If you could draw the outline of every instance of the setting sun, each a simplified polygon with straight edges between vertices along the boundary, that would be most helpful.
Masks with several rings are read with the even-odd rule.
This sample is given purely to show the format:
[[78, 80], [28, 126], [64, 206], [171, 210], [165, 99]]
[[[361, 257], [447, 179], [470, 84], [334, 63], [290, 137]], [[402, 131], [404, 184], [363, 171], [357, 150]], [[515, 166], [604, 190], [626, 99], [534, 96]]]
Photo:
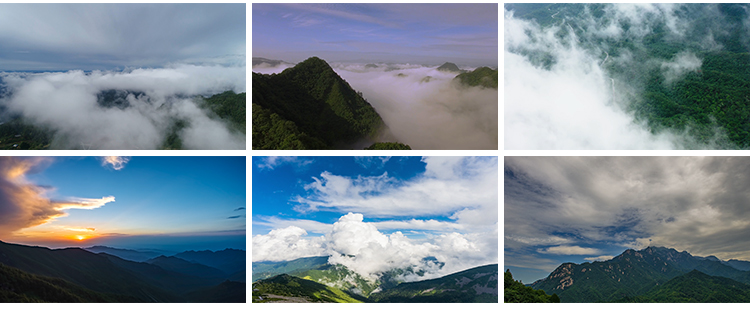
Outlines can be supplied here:
[[78, 240], [82, 240], [86, 239], [86, 237], [81, 235], [78, 235], [74, 237]]

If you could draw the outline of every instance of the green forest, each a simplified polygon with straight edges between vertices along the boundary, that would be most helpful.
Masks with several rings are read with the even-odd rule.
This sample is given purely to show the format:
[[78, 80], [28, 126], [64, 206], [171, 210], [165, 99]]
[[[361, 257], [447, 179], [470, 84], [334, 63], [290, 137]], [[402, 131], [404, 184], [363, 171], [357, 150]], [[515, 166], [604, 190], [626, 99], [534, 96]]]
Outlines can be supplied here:
[[[747, 25], [749, 5], [732, 2], [728, 4], [680, 4], [674, 15], [675, 21], [646, 14], [641, 24], [636, 24], [630, 19], [611, 19], [612, 4], [505, 4], [506, 10], [513, 10], [515, 17], [534, 21], [544, 28], [557, 27], [556, 35], [563, 45], [569, 46], [572, 41], [565, 38], [574, 37], [579, 45], [594, 55], [600, 55], [601, 65], [616, 83], [624, 83], [637, 90], [636, 94], [618, 93], [618, 103], [635, 118], [635, 123], [645, 124], [652, 133], [670, 132], [685, 136], [685, 148], [750, 148], [750, 56], [750, 32]], [[685, 71], [674, 79], [667, 78], [671, 73], [667, 63], [687, 53], [702, 61], [697, 69]], [[550, 53], [539, 50], [517, 50], [538, 66], [550, 69], [558, 60]], [[625, 33], [630, 29], [648, 29], [642, 37], [632, 36], [612, 37], [592, 35], [592, 31], [615, 26]], [[613, 61], [620, 56], [631, 61]], [[679, 34], [674, 23], [680, 23]]]
[[[375, 140], [385, 125], [375, 109], [345, 81], [335, 73], [325, 61], [316, 57], [312, 57], [278, 74], [266, 75], [253, 73], [253, 96], [252, 100], [253, 122], [253, 149], [345, 149], [355, 142], [362, 140]], [[397, 147], [394, 145], [372, 145], [376, 147]]]
[[521, 282], [514, 280], [510, 270], [506, 270], [504, 277], [504, 302], [509, 303], [559, 303], [560, 301], [559, 297], [555, 294], [551, 295], [547, 295], [543, 290], [537, 290], [526, 286]]

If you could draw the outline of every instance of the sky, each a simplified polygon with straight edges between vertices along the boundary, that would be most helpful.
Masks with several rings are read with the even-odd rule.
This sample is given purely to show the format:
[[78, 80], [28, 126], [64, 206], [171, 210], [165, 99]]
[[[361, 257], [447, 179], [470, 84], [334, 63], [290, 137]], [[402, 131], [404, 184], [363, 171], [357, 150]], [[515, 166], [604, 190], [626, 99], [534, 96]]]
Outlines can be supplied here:
[[188, 250], [222, 250], [226, 248], [245, 249], [246, 233], [245, 157], [165, 157], [0, 157], [0, 240], [5, 242], [50, 247], [86, 247], [98, 245], [130, 249], [155, 249], [177, 252]]
[[[496, 263], [498, 259], [497, 240], [498, 180], [497, 157], [375, 157], [253, 157], [252, 261], [282, 261], [311, 256], [329, 256], [329, 263], [344, 265], [365, 277], [373, 278], [390, 269], [412, 266], [427, 273], [425, 279], [435, 278], [473, 267]], [[446, 264], [441, 269], [433, 262], [423, 259], [433, 257]], [[409, 277], [404, 280], [412, 281], [418, 279]]]
[[13, 4], [1, 3], [0, 8], [0, 64], [1, 71], [51, 71], [76, 69], [81, 70], [108, 70], [129, 67], [159, 67], [176, 62], [244, 62], [246, 46], [246, 15], [245, 4]]
[[735, 259], [750, 260], [750, 211], [750, 195], [747, 189], [750, 184], [750, 158], [746, 157], [505, 157], [504, 178], [504, 267], [511, 270], [514, 277], [528, 284], [545, 277], [563, 262], [579, 263], [610, 259], [630, 248], [638, 250], [651, 246], [660, 246], [688, 252], [696, 256], [715, 256], [723, 260]]
[[317, 56], [329, 62], [372, 62], [415, 63], [429, 65], [439, 65], [445, 62], [453, 62], [459, 65], [498, 67], [498, 4], [488, 4], [253, 4], [253, 56], [296, 63], [313, 56]]

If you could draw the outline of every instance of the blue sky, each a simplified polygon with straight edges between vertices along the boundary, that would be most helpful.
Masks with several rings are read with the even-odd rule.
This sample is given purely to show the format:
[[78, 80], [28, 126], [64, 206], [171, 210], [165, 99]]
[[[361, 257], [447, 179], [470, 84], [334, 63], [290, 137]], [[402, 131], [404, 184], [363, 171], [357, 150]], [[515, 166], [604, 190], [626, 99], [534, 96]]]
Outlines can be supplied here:
[[750, 160], [746, 157], [505, 157], [504, 178], [504, 267], [511, 270], [515, 278], [527, 283], [543, 278], [564, 262], [581, 263], [608, 260], [630, 248], [639, 250], [652, 245], [677, 249], [698, 256], [715, 256], [724, 260], [735, 259], [750, 260], [750, 217], [747, 210], [750, 203]]
[[421, 265], [420, 259], [431, 256], [446, 263], [445, 269], [424, 269], [435, 276], [497, 262], [497, 157], [253, 157], [253, 261], [290, 260], [307, 256], [331, 255], [331, 264], [343, 264], [363, 275], [372, 275], [394, 265], [430, 268], [435, 265]]
[[15, 4], [1, 3], [0, 8], [0, 50], [0, 71], [31, 70], [53, 71], [58, 70], [108, 70], [129, 67], [160, 67], [173, 62], [220, 62], [244, 60], [246, 45], [246, 3], [234, 4]]
[[[14, 242], [56, 247], [103, 245], [132, 248], [153, 248], [177, 251], [196, 249], [220, 250], [228, 247], [244, 249], [246, 229], [245, 157], [129, 157], [116, 166], [99, 157], [52, 157], [12, 159], [5, 157], [2, 162], [3, 175], [0, 198], [15, 201], [0, 208], [4, 215], [0, 222], [0, 239]], [[29, 209], [35, 209], [37, 217], [30, 214]], [[19, 177], [12, 171], [22, 171]]]
[[317, 56], [332, 62], [377, 62], [414, 63], [430, 65], [438, 65], [448, 61], [461, 65], [484, 66], [498, 66], [498, 4], [353, 4], [252, 4], [253, 16], [253, 56], [287, 61], [296, 63], [312, 56]]

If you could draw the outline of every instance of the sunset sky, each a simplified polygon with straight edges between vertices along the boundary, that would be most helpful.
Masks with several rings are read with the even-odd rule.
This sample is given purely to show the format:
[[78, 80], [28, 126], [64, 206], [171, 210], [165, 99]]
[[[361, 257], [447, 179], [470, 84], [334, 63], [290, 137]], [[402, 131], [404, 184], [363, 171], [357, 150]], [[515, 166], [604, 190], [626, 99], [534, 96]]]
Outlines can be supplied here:
[[132, 157], [128, 158], [82, 157], [0, 157], [0, 239], [4, 242], [56, 247], [105, 245], [120, 248], [151, 248], [174, 251], [195, 250], [220, 250], [226, 248], [245, 249], [245, 183], [245, 157]]

